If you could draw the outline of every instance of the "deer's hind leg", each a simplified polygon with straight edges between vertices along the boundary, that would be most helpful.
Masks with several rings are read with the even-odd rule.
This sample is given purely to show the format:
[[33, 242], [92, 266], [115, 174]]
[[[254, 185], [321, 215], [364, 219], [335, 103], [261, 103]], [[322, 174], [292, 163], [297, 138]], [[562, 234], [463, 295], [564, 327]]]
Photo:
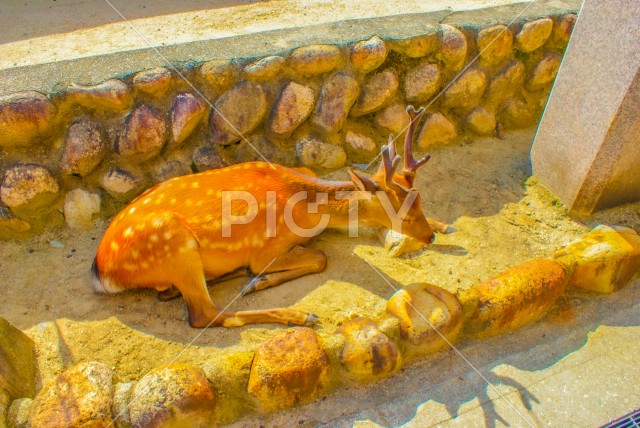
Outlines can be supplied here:
[[320, 250], [308, 248], [300, 246], [294, 246], [285, 254], [274, 259], [268, 260], [262, 259], [258, 261], [252, 261], [250, 267], [253, 272], [259, 274], [248, 281], [244, 286], [241, 292], [242, 295], [267, 288], [276, 286], [293, 279], [310, 274], [321, 272], [326, 268], [327, 260], [325, 253]]
[[[213, 278], [206, 278], [207, 285], [215, 284], [237, 278], [243, 277], [247, 277], [251, 275], [247, 268], [242, 268], [237, 270], [221, 276]], [[158, 291], [158, 300], [163, 301], [168, 301], [172, 300], [181, 296], [181, 292], [174, 286], [172, 286], [166, 290]]]

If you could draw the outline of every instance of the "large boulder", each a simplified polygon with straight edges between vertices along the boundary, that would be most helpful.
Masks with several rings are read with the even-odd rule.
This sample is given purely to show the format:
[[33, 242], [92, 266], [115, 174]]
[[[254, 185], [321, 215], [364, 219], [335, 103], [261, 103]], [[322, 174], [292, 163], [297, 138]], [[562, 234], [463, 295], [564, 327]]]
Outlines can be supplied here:
[[341, 325], [335, 332], [344, 337], [345, 341], [340, 354], [340, 361], [347, 371], [359, 380], [369, 380], [390, 375], [402, 366], [402, 357], [400, 351], [395, 343], [379, 329], [376, 322], [367, 318], [356, 317]]
[[113, 382], [114, 374], [105, 364], [97, 362], [88, 362], [76, 365], [66, 370], [44, 386], [32, 403], [29, 420], [29, 425], [33, 427], [72, 428], [83, 426], [89, 427], [108, 427], [113, 425], [113, 418], [112, 409], [114, 390]]
[[376, 36], [374, 36], [369, 39], [357, 42], [352, 47], [350, 56], [352, 65], [355, 71], [359, 73], [367, 73], [376, 69], [385, 61], [388, 52], [384, 41]]
[[571, 273], [569, 280], [570, 286], [601, 293], [611, 293], [625, 286], [634, 274], [640, 270], [640, 237], [636, 231], [627, 227], [599, 225], [592, 230], [587, 235], [568, 245], [553, 256], [556, 261], [563, 263]]
[[213, 143], [220, 145], [227, 145], [239, 141], [261, 123], [267, 111], [268, 106], [266, 94], [260, 85], [250, 81], [241, 81], [217, 100], [211, 112], [209, 122]]
[[248, 385], [248, 391], [258, 402], [263, 411], [272, 411], [291, 407], [295, 405], [311, 401], [321, 396], [327, 389], [330, 383], [330, 364], [328, 356], [321, 346], [316, 333], [312, 329], [304, 327], [284, 330], [266, 341], [256, 351], [252, 365]]
[[25, 146], [37, 141], [48, 135], [50, 129], [56, 112], [55, 107], [46, 96], [38, 92], [32, 91], [24, 91], [0, 97], [0, 147]]
[[337, 132], [341, 130], [352, 106], [358, 97], [360, 90], [357, 80], [350, 74], [343, 72], [338, 72], [325, 81], [320, 92], [316, 107], [311, 119], [314, 124], [325, 132]]
[[98, 110], [117, 111], [127, 111], [133, 104], [133, 97], [132, 92], [126, 84], [120, 80], [116, 79], [110, 79], [95, 85], [84, 85], [73, 83], [66, 88], [66, 100], [84, 107]]
[[407, 351], [409, 355], [424, 355], [433, 353], [447, 347], [456, 341], [462, 329], [463, 323], [462, 309], [456, 297], [446, 290], [434, 285], [425, 283], [417, 283], [405, 287], [397, 291], [388, 301], [386, 309], [389, 314], [399, 319], [401, 337], [407, 341]]
[[158, 109], [149, 105], [140, 105], [133, 109], [128, 115], [115, 141], [114, 150], [117, 154], [124, 158], [142, 160], [147, 160], [159, 154], [165, 142], [166, 136], [166, 128], [165, 119]]
[[217, 397], [212, 387], [205, 376], [200, 370], [186, 364], [174, 364], [169, 366], [157, 368], [143, 376], [131, 389], [129, 397], [129, 416], [132, 427], [146, 428], [172, 426], [206, 427], [212, 425], [215, 420]]
[[309, 46], [301, 47], [294, 50], [290, 55], [288, 59], [288, 66], [295, 72], [304, 75], [308, 75], [324, 73], [328, 72], [336, 68], [340, 62], [341, 58], [341, 53], [338, 47], [331, 45], [311, 45]]
[[43, 165], [31, 163], [17, 165], [7, 170], [2, 181], [0, 188], [0, 197], [3, 203], [11, 208], [15, 208], [21, 206], [42, 206], [51, 202], [57, 195], [59, 191], [59, 186], [57, 180], [49, 170]]
[[68, 129], [65, 138], [65, 142], [62, 155], [60, 162], [60, 167], [65, 173], [76, 175], [83, 177], [91, 173], [103, 160], [107, 152], [107, 144], [102, 130], [98, 122], [88, 118], [81, 118], [73, 123]]
[[475, 285], [470, 288], [459, 293], [458, 297], [463, 308], [465, 320], [465, 332], [474, 337], [483, 338], [507, 332], [531, 323], [542, 317], [565, 291], [569, 277], [562, 264], [555, 261], [543, 259], [534, 259], [513, 267], [491, 279]]
[[283, 86], [271, 111], [268, 123], [270, 131], [274, 134], [282, 136], [288, 136], [296, 128], [310, 116], [315, 104], [316, 94], [312, 88], [292, 81]]

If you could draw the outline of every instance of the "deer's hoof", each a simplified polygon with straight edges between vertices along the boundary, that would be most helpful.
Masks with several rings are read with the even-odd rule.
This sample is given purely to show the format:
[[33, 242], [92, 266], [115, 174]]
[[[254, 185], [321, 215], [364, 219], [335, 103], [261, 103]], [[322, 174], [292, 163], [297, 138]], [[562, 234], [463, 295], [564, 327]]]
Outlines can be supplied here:
[[445, 233], [446, 234], [450, 234], [458, 231], [458, 229], [449, 225], [446, 230]]
[[313, 314], [307, 314], [307, 317], [305, 321], [304, 326], [311, 326], [315, 324], [319, 321], [319, 317], [317, 315]]
[[257, 284], [262, 281], [266, 281], [267, 277], [263, 275], [259, 275], [251, 278], [247, 281], [241, 290], [240, 295], [245, 296], [258, 290], [257, 285]]

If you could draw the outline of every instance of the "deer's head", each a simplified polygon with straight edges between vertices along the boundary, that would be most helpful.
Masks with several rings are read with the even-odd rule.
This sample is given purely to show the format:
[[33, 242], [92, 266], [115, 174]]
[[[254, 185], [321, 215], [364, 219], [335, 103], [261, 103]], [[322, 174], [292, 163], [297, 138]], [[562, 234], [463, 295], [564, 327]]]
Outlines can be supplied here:
[[404, 165], [401, 171], [396, 171], [402, 159], [396, 152], [393, 135], [389, 137], [388, 144], [382, 147], [380, 166], [375, 174], [370, 177], [358, 170], [348, 170], [353, 181], [359, 191], [371, 192], [371, 198], [363, 203], [365, 210], [364, 221], [369, 224], [387, 227], [405, 235], [412, 237], [425, 244], [431, 244], [435, 239], [434, 232], [428, 223], [422, 210], [420, 194], [413, 186], [416, 175], [417, 169], [429, 160], [429, 155], [417, 161], [413, 158], [412, 149], [413, 138], [423, 109], [416, 110], [410, 105], [407, 110], [410, 116], [411, 121], [405, 137], [404, 150]]

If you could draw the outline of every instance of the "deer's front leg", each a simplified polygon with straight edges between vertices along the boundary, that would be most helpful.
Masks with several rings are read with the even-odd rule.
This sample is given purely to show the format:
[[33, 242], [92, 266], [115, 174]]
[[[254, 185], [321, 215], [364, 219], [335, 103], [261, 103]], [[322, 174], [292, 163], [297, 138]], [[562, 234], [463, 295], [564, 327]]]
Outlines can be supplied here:
[[250, 267], [253, 272], [261, 272], [263, 273], [250, 279], [243, 287], [241, 294], [245, 295], [258, 290], [276, 286], [293, 279], [313, 273], [321, 272], [326, 268], [327, 260], [325, 253], [319, 250], [307, 248], [300, 246], [295, 246], [286, 253], [273, 261], [269, 260], [261, 260], [257, 262], [252, 262]]

